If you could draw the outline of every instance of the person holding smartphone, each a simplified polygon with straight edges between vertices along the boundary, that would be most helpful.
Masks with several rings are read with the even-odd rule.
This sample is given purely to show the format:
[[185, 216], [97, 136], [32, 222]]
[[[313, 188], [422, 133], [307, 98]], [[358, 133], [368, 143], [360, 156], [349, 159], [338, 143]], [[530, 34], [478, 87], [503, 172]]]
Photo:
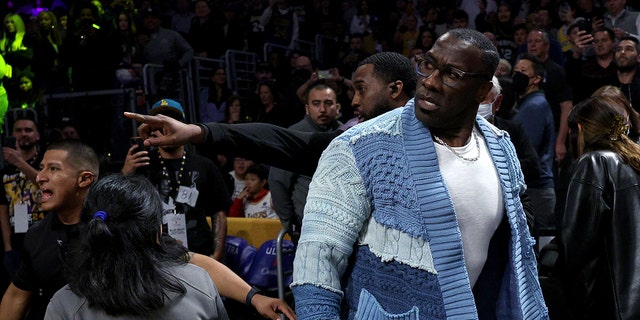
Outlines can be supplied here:
[[640, 38], [640, 13], [632, 11], [626, 9], [626, 0], [610, 0], [605, 2], [607, 10], [603, 19], [594, 19], [593, 26], [595, 28], [602, 25], [613, 30], [617, 39], [620, 39], [626, 36], [632, 36], [636, 38]]
[[[227, 186], [221, 172], [212, 161], [196, 153], [194, 149], [188, 145], [165, 146], [149, 150], [143, 146], [140, 148], [139, 141], [134, 139], [135, 145], [130, 148], [121, 171], [124, 175], [142, 174], [148, 177], [160, 193], [163, 201], [165, 213], [163, 222], [166, 233], [178, 240], [191, 251], [212, 257], [219, 261], [223, 258], [226, 233], [226, 214], [231, 205], [231, 200]], [[179, 102], [169, 99], [161, 99], [153, 105], [150, 115], [162, 114], [184, 122], [185, 118], [183, 108]], [[211, 216], [213, 230], [209, 226], [206, 220], [206, 216]], [[152, 133], [156, 136], [163, 136], [162, 132], [159, 130]]]
[[42, 157], [38, 147], [40, 136], [36, 121], [30, 118], [24, 117], [15, 121], [10, 135], [3, 138], [2, 154], [5, 166], [0, 173], [2, 177], [2, 188], [0, 188], [0, 228], [4, 245], [3, 265], [11, 278], [20, 264], [25, 232], [36, 222], [43, 219], [44, 214], [39, 205], [38, 196], [39, 188], [35, 180]]

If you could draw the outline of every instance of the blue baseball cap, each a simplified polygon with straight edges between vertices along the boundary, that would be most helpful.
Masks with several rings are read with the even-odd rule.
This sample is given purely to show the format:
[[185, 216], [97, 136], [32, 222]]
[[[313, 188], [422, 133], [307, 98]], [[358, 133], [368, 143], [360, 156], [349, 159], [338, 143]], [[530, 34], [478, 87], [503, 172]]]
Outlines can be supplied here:
[[149, 114], [152, 115], [162, 114], [181, 121], [185, 122], [185, 116], [183, 108], [180, 103], [174, 100], [170, 99], [162, 99], [153, 104], [152, 108]]

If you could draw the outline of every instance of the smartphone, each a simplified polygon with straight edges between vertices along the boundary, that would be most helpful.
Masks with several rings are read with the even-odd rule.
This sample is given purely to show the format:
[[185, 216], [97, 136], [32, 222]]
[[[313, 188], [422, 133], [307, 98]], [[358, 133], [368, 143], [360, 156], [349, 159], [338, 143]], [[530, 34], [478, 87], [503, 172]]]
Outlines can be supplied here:
[[131, 137], [130, 140], [130, 146], [137, 146], [137, 151], [142, 151], [146, 150], [146, 147], [144, 145], [144, 139], [140, 137]]
[[318, 78], [321, 79], [327, 79], [331, 77], [330, 71], [328, 70], [322, 70], [318, 71]]
[[592, 32], [592, 25], [590, 20], [589, 19], [585, 19], [578, 22], [578, 29], [584, 31], [586, 31], [587, 34], [591, 34]]
[[8, 147], [14, 149], [16, 149], [16, 138], [12, 136], [4, 136], [3, 139], [2, 144], [4, 147]]

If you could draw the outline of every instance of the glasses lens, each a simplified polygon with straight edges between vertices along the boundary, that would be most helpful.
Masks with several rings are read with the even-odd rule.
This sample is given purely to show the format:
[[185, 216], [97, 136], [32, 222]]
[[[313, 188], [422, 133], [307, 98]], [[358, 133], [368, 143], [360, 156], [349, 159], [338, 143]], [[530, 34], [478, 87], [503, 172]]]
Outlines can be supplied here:
[[457, 83], [461, 76], [455, 72], [455, 71], [448, 67], [443, 68], [436, 65], [434, 61], [430, 57], [426, 57], [426, 58], [418, 63], [416, 67], [419, 75], [426, 78], [430, 77], [436, 69], [439, 71], [438, 75], [443, 84], [450, 87], [454, 87]]
[[460, 79], [464, 76], [451, 68], [447, 68], [441, 72], [441, 77], [443, 81], [444, 84], [450, 87], [455, 87]]
[[425, 60], [421, 60], [417, 65], [417, 70], [419, 74], [420, 75], [424, 77], [429, 77], [431, 74], [433, 70], [433, 68], [429, 68], [429, 62]]

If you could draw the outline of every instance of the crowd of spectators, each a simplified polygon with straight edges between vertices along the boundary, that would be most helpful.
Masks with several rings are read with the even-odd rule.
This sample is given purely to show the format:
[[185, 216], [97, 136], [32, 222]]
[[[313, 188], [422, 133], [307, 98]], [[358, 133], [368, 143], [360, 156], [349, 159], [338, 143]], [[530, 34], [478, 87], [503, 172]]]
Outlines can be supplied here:
[[[3, 83], [9, 99], [9, 108], [34, 108], [43, 115], [42, 94], [112, 89], [127, 87], [142, 89], [142, 65], [163, 64], [165, 74], [188, 66], [193, 57], [220, 59], [228, 49], [251, 52], [264, 59], [264, 43], [288, 47], [290, 51], [273, 51], [261, 62], [256, 74], [254, 90], [247, 92], [234, 92], [228, 88], [222, 64], [204, 75], [194, 118], [198, 121], [262, 121], [288, 127], [304, 116], [301, 87], [317, 80], [329, 83], [334, 89], [342, 106], [340, 120], [345, 122], [354, 117], [348, 81], [360, 61], [371, 54], [380, 51], [397, 51], [410, 58], [428, 51], [437, 37], [450, 28], [469, 27], [485, 33], [495, 44], [504, 60], [513, 66], [519, 54], [528, 51], [527, 34], [533, 30], [544, 31], [549, 41], [549, 58], [563, 68], [575, 53], [583, 60], [595, 55], [593, 50], [577, 43], [568, 30], [573, 26], [606, 27], [614, 31], [617, 40], [626, 35], [639, 35], [632, 18], [638, 15], [623, 1], [606, 2], [589, 0], [573, 1], [426, 1], [422, 0], [381, 2], [362, 0], [317, 0], [187, 1], [134, 1], [130, 0], [68, 1], [39, 1], [39, 7], [25, 1], [11, 2], [0, 12], [4, 18], [0, 44], [0, 52], [11, 69], [5, 76]], [[293, 50], [296, 41], [314, 42], [317, 34], [332, 40], [319, 49], [320, 55]], [[243, 110], [238, 120], [230, 120], [225, 116], [229, 97], [239, 93]], [[76, 118], [81, 123], [85, 115], [68, 115], [48, 109], [51, 118]], [[563, 101], [580, 102], [552, 94], [550, 103], [554, 109]], [[47, 119], [47, 125], [60, 127], [60, 119]], [[561, 130], [558, 113], [554, 110], [556, 130]], [[619, 20], [611, 17], [624, 14], [631, 17]], [[578, 97], [585, 98], [589, 93], [581, 91]], [[158, 97], [148, 97], [148, 102], [154, 102]], [[571, 80], [573, 75], [567, 69], [567, 77]], [[144, 91], [139, 102], [144, 103]], [[108, 111], [98, 114], [108, 116]]]
[[[251, 90], [240, 92], [229, 87], [225, 65], [217, 65], [204, 73], [193, 116], [196, 122], [242, 123], [262, 122], [284, 127], [309, 125], [308, 131], [319, 130], [310, 108], [309, 93], [320, 84], [331, 93], [331, 105], [337, 105], [331, 130], [358, 117], [360, 110], [352, 101], [355, 89], [351, 79], [360, 62], [375, 52], [390, 51], [401, 53], [415, 64], [427, 63], [443, 72], [425, 53], [430, 50], [437, 38], [452, 28], [470, 28], [482, 32], [497, 48], [501, 59], [496, 75], [501, 87], [499, 109], [492, 112], [499, 117], [513, 120], [523, 126], [536, 151], [543, 168], [541, 176], [527, 182], [537, 214], [534, 235], [556, 230], [561, 219], [568, 168], [576, 154], [567, 151], [569, 134], [568, 117], [570, 109], [605, 85], [618, 87], [630, 105], [631, 138], [638, 141], [637, 113], [640, 109], [640, 77], [636, 72], [639, 60], [640, 18], [640, 1], [612, 0], [532, 0], [528, 1], [466, 0], [457, 1], [427, 0], [372, 1], [368, 0], [156, 0], [126, 0], [80, 1], [38, 1], [38, 6], [24, 1], [10, 2], [0, 8], [3, 24], [0, 36], [0, 53], [6, 65], [0, 75], [8, 103], [0, 105], [0, 116], [3, 120], [8, 109], [33, 109], [43, 127], [42, 144], [66, 131], [64, 119], [81, 125], [74, 128], [76, 138], [92, 136], [89, 129], [101, 131], [100, 138], [89, 141], [100, 154], [113, 151], [110, 122], [96, 126], [95, 118], [106, 119], [120, 117], [108, 103], [99, 102], [89, 111], [68, 114], [45, 105], [42, 98], [47, 94], [132, 88], [140, 92], [140, 106], [161, 98], [179, 98], [167, 94], [176, 84], [163, 82], [168, 74], [189, 67], [194, 57], [220, 60], [228, 49], [255, 53], [260, 59]], [[246, 215], [243, 199], [267, 195], [271, 180], [259, 166], [241, 174], [233, 166], [246, 160], [218, 154], [215, 162], [238, 183], [247, 175], [256, 180], [256, 187], [250, 191], [236, 185], [231, 188], [231, 201], [236, 200], [234, 216]], [[142, 71], [145, 64], [163, 65], [163, 71], [155, 79], [163, 97], [145, 96]], [[318, 34], [330, 40], [313, 53], [298, 49], [295, 42], [314, 42]], [[264, 53], [265, 43], [290, 49]], [[276, 217], [271, 211], [265, 216]], [[544, 215], [544, 223], [537, 220]]]

